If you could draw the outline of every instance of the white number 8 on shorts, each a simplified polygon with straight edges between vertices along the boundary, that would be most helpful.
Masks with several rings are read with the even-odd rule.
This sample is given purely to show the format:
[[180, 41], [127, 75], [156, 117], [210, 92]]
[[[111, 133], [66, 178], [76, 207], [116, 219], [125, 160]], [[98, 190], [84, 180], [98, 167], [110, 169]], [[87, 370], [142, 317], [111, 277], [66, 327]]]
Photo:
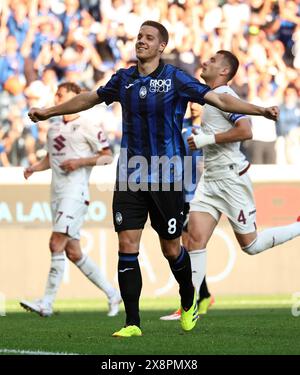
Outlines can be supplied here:
[[168, 223], [168, 233], [170, 234], [174, 234], [176, 231], [176, 223], [177, 223], [175, 218], [173, 218], [169, 220]]

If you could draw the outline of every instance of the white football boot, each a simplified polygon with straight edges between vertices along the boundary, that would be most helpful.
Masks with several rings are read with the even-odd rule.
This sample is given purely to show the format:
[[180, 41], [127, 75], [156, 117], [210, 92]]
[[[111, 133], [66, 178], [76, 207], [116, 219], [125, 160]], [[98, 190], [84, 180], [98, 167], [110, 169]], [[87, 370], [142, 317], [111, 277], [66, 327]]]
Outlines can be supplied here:
[[120, 295], [119, 291], [116, 290], [114, 295], [108, 300], [109, 309], [107, 315], [107, 316], [112, 317], [117, 315], [119, 311], [119, 306], [122, 301], [121, 295]]
[[50, 304], [46, 304], [42, 301], [44, 300], [29, 301], [24, 300], [20, 301], [20, 305], [26, 310], [32, 312], [34, 312], [38, 314], [43, 317], [50, 317], [53, 313], [52, 307]]

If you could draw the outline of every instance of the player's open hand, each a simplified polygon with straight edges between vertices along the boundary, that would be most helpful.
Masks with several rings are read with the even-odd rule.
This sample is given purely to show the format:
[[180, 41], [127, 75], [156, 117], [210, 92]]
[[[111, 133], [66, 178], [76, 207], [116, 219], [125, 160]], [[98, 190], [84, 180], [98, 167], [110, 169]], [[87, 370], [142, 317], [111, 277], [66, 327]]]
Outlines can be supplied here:
[[70, 160], [66, 160], [60, 164], [60, 168], [61, 168], [66, 172], [70, 172], [74, 171], [80, 167], [81, 167], [80, 160], [81, 159], [68, 159]]
[[33, 167], [30, 166], [25, 169], [24, 170], [23, 175], [24, 173], [24, 178], [27, 179], [34, 173], [34, 171]]
[[264, 117], [265, 117], [272, 120], [276, 121], [278, 120], [279, 112], [280, 112], [278, 107], [276, 106], [271, 106], [273, 107], [269, 107], [265, 108]]
[[28, 113], [29, 118], [34, 122], [36, 122], [46, 120], [50, 117], [47, 115], [46, 109], [36, 108], [31, 108]]

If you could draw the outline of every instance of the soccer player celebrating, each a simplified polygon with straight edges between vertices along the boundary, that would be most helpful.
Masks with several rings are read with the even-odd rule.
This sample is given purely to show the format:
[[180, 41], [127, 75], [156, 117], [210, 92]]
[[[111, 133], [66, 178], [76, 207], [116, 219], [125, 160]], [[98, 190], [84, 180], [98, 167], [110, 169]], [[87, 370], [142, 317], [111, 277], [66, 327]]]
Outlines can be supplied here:
[[[24, 300], [19, 303], [27, 310], [35, 312], [43, 316], [50, 316], [53, 312], [52, 306], [64, 274], [65, 258], [64, 252], [71, 261], [81, 270], [84, 275], [107, 295], [109, 307], [108, 316], [114, 316], [118, 314], [121, 299], [120, 294], [105, 278], [98, 267], [88, 255], [83, 255], [80, 245], [80, 230], [87, 212], [89, 201], [89, 193], [88, 182], [93, 165], [112, 162], [111, 152], [107, 141], [97, 119], [92, 119], [88, 111], [83, 113], [64, 115], [62, 120], [58, 120], [51, 124], [47, 136], [47, 146], [48, 152], [44, 159], [25, 169], [24, 175], [26, 179], [35, 172], [51, 168], [52, 172], [51, 193], [51, 203], [53, 223], [53, 231], [50, 239], [51, 265], [44, 295], [42, 299], [34, 302]], [[79, 86], [73, 83], [67, 82], [59, 85], [55, 96], [55, 103], [58, 105], [76, 96], [81, 90]]]
[[[191, 150], [202, 148], [204, 156], [204, 171], [198, 184], [194, 198], [190, 201], [189, 232], [189, 242], [188, 246], [193, 272], [193, 281], [196, 288], [200, 286], [206, 271], [206, 246], [219, 220], [222, 213], [227, 216], [233, 228], [236, 237], [243, 251], [250, 255], [254, 255], [294, 238], [300, 235], [300, 216], [297, 222], [287, 226], [270, 228], [259, 233], [256, 230], [256, 210], [254, 201], [252, 185], [247, 172], [250, 166], [240, 149], [240, 141], [252, 138], [251, 122], [245, 115], [217, 109], [207, 103], [204, 107], [201, 130], [187, 139]], [[233, 90], [226, 83], [233, 78], [238, 68], [239, 63], [236, 57], [229, 51], [220, 50], [206, 62], [203, 65], [201, 76], [214, 92], [220, 94], [228, 93], [233, 96], [237, 96]]]
[[[163, 63], [160, 58], [168, 42], [168, 33], [164, 26], [154, 21], [144, 21], [137, 36], [136, 47], [137, 65], [119, 71], [113, 75], [106, 85], [93, 92], [83, 93], [65, 103], [53, 107], [42, 109], [32, 108], [29, 112], [29, 117], [34, 121], [45, 120], [52, 116], [69, 114], [88, 109], [104, 101], [107, 105], [115, 101], [121, 102], [123, 132], [116, 187], [113, 200], [113, 212], [115, 229], [118, 233], [119, 245], [119, 254], [118, 271], [120, 288], [125, 307], [126, 315], [125, 327], [112, 335], [118, 337], [141, 336], [139, 309], [139, 301], [142, 285], [142, 281], [138, 258], [140, 240], [143, 228], [149, 213], [152, 226], [159, 236], [162, 252], [167, 259], [174, 276], [178, 283], [182, 309], [181, 326], [183, 330], [188, 331], [194, 328], [198, 317], [196, 295], [192, 281], [190, 258], [185, 248], [180, 245], [180, 239], [182, 228], [182, 214], [184, 202], [183, 191], [176, 191], [173, 183], [178, 176], [174, 176], [174, 169], [170, 175], [170, 191], [166, 191], [161, 187], [164, 175], [161, 170], [152, 173], [149, 165], [138, 170], [137, 159], [152, 163], [156, 170], [158, 158], [170, 160], [174, 157], [183, 158], [185, 152], [181, 133], [183, 117], [189, 100], [203, 105], [208, 103], [223, 110], [254, 115], [262, 115], [276, 120], [279, 112], [277, 107], [264, 108], [247, 103], [226, 94], [217, 94], [194, 78], [174, 66]], [[144, 179], [150, 186], [148, 190], [136, 189], [137, 185], [132, 183], [136, 171], [143, 174], [140, 180]], [[124, 188], [123, 179], [125, 179], [127, 188]], [[152, 183], [156, 186], [152, 190]]]

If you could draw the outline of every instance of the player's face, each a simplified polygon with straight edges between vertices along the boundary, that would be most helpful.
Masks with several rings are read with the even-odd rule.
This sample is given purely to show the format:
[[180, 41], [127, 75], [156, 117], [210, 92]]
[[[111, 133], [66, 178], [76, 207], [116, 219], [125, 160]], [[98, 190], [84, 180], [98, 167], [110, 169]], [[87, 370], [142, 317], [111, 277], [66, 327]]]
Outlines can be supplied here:
[[151, 26], [142, 26], [139, 32], [135, 46], [136, 52], [136, 57], [141, 61], [148, 61], [158, 56], [163, 52], [165, 45], [160, 39], [159, 31], [155, 28]]
[[204, 80], [213, 79], [214, 79], [223, 71], [224, 71], [225, 66], [224, 65], [224, 60], [222, 55], [220, 54], [215, 54], [215, 55], [211, 57], [208, 61], [202, 63], [202, 71], [200, 75]]
[[66, 88], [64, 87], [58, 89], [55, 95], [55, 105], [58, 105], [63, 103], [69, 100], [75, 96], [77, 94], [71, 91], [68, 92]]

